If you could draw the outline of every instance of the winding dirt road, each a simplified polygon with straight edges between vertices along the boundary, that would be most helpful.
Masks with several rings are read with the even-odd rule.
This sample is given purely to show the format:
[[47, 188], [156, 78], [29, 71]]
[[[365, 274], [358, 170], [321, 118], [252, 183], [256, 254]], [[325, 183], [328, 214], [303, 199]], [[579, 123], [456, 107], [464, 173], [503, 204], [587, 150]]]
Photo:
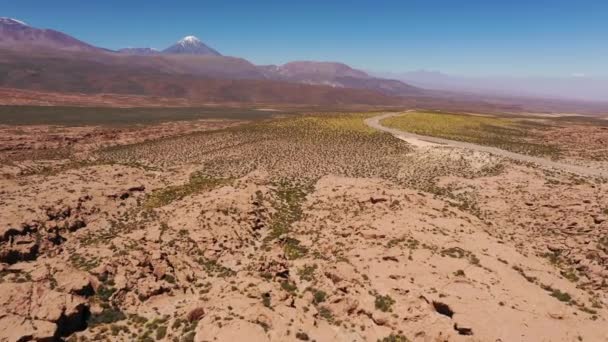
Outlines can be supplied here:
[[533, 163], [545, 168], [565, 171], [583, 176], [602, 177], [608, 178], [608, 172], [603, 170], [553, 161], [549, 159], [537, 157], [516, 153], [493, 147], [435, 137], [425, 136], [387, 127], [382, 125], [381, 121], [387, 118], [402, 115], [407, 115], [409, 111], [401, 113], [389, 113], [366, 119], [365, 123], [372, 128], [389, 133], [398, 138], [419, 146], [424, 145], [432, 145], [434, 144], [477, 151], [490, 153], [499, 156], [529, 163]]

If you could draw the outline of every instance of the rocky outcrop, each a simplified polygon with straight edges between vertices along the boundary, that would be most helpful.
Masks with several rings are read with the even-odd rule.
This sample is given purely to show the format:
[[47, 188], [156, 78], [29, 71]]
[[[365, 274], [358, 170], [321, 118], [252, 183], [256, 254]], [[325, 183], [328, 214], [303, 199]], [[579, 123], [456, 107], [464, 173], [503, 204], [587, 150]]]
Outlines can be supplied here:
[[96, 278], [90, 276], [88, 273], [74, 269], [68, 269], [53, 276], [57, 284], [57, 288], [63, 292], [78, 296], [87, 297], [94, 294], [94, 288], [98, 286], [96, 283], [98, 282]]
[[29, 228], [21, 231], [13, 230], [9, 231], [14, 233], [14, 235], [9, 235], [9, 238], [3, 242], [0, 242], [0, 262], [11, 264], [21, 261], [29, 261], [34, 260], [37, 258], [40, 247], [40, 243], [39, 239], [36, 235], [29, 233]]
[[74, 332], [85, 330], [89, 309], [89, 304], [84, 298], [53, 290], [42, 284], [30, 282], [26, 283], [6, 283], [0, 284], [0, 305], [4, 310], [5, 314], [0, 314], [1, 325], [10, 324], [16, 328], [0, 330], [0, 340], [21, 341], [33, 339], [39, 341], [51, 340], [55, 338], [68, 336]]
[[44, 205], [40, 207], [41, 214], [34, 217], [18, 225], [10, 224], [4, 227], [3, 233], [0, 237], [0, 262], [12, 264], [22, 261], [31, 261], [36, 259], [40, 252], [51, 250], [54, 246], [62, 244], [66, 239], [64, 235], [74, 232], [87, 226], [86, 218], [99, 210], [94, 207], [89, 207], [85, 204], [93, 198], [90, 196], [84, 196], [79, 198], [73, 206], [59, 203], [52, 205]]

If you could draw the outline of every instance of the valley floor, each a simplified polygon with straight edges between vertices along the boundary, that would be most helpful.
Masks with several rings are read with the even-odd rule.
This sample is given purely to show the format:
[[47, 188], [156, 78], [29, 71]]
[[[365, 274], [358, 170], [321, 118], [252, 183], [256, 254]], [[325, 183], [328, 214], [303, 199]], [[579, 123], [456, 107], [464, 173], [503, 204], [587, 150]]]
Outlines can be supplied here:
[[[0, 187], [0, 340], [13, 341], [63, 339], [71, 341], [291, 341], [607, 341], [608, 333], [608, 184], [605, 179], [548, 169], [483, 152], [438, 145], [415, 146], [364, 124], [379, 113], [340, 115], [322, 113], [260, 121], [210, 119], [118, 130], [109, 135], [107, 128], [23, 127], [3, 127], [15, 137], [25, 137], [20, 145], [13, 139], [2, 140]], [[580, 165], [602, 165], [603, 161], [578, 158]], [[73, 138], [69, 143], [54, 137], [56, 131]], [[597, 138], [605, 138], [608, 132], [597, 127]]]

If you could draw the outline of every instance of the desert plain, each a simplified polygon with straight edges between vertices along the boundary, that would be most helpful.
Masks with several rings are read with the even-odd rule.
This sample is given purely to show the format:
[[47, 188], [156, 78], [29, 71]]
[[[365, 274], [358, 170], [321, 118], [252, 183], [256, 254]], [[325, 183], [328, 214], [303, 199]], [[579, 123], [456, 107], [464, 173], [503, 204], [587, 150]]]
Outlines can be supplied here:
[[[608, 329], [608, 121], [602, 116], [526, 113], [444, 112], [412, 109], [395, 111], [378, 122], [382, 127], [450, 141], [446, 145], [430, 138], [400, 137], [368, 125], [371, 119], [387, 114], [385, 110], [342, 112], [278, 108], [174, 109], [24, 108], [5, 107], [0, 132], [0, 340], [11, 341], [338, 341], [607, 341]], [[537, 163], [457, 145], [461, 142], [549, 161]], [[86, 120], [70, 120], [71, 112]]]

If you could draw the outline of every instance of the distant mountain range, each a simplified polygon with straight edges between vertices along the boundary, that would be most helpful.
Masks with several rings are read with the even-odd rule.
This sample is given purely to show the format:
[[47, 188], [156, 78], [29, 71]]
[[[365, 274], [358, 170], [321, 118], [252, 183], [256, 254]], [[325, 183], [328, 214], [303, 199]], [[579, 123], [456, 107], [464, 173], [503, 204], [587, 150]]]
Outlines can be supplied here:
[[266, 76], [273, 79], [315, 85], [326, 85], [332, 87], [366, 89], [376, 91], [386, 94], [395, 96], [406, 95], [419, 95], [423, 93], [423, 90], [409, 85], [404, 82], [380, 78], [373, 77], [362, 71], [354, 69], [345, 64], [333, 62], [323, 62], [297, 61], [278, 66], [272, 65], [260, 67]]
[[[265, 102], [324, 105], [363, 104], [377, 104], [396, 105], [402, 104], [449, 103], [452, 108], [463, 103], [479, 103], [479, 97], [462, 96], [423, 88], [432, 88], [452, 91], [454, 88], [438, 86], [436, 82], [424, 82], [419, 78], [400, 75], [378, 76], [335, 62], [297, 61], [278, 66], [274, 65], [257, 66], [242, 58], [225, 56], [193, 36], [187, 36], [164, 50], [134, 47], [126, 48], [115, 51], [95, 46], [58, 31], [36, 28], [16, 19], [0, 18], [0, 87], [33, 91], [96, 94], [138, 95], [192, 99], [196, 102]], [[483, 103], [492, 106], [484, 97]], [[514, 108], [511, 101], [506, 108]], [[500, 101], [502, 105], [508, 102]]]
[[[241, 58], [224, 56], [194, 36], [187, 36], [162, 51], [150, 48], [127, 48], [114, 51], [97, 47], [57, 31], [32, 27], [16, 19], [2, 18], [0, 22], [0, 49], [7, 50], [0, 57], [0, 68], [8, 70], [0, 77], [0, 86], [44, 90], [60, 89], [64, 91], [81, 92], [109, 91], [146, 93], [151, 91], [150, 87], [142, 85], [142, 77], [154, 77], [160, 84], [155, 87], [156, 95], [165, 96], [169, 93], [176, 95], [187, 93], [182, 84], [171, 82], [165, 85], [159, 79], [198, 78], [200, 83], [203, 79], [248, 80], [297, 83], [305, 85], [347, 89], [359, 89], [385, 96], [407, 96], [421, 94], [422, 90], [399, 81], [377, 78], [340, 63], [318, 62], [294, 62], [279, 66], [257, 66]], [[123, 80], [122, 84], [116, 79], [108, 89], [108, 78], [111, 74]]]
[[436, 71], [419, 70], [405, 73], [378, 73], [376, 77], [387, 77], [400, 80], [414, 86], [438, 90], [464, 92], [497, 96], [509, 96], [553, 98], [569, 99], [589, 101], [608, 101], [608, 78], [600, 78], [581, 75], [573, 75], [561, 77], [508, 77], [504, 76], [482, 77], [471, 77], [451, 75]]

